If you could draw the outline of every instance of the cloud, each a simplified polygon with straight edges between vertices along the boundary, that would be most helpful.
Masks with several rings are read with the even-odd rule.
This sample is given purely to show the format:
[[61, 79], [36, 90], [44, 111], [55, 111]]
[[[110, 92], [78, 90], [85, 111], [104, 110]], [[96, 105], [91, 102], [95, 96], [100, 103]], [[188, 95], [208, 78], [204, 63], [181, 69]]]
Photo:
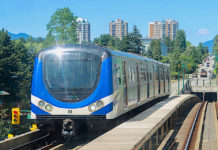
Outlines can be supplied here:
[[201, 28], [201, 30], [200, 28], [196, 34], [199, 35], [206, 35], [210, 34], [210, 31], [206, 28]]

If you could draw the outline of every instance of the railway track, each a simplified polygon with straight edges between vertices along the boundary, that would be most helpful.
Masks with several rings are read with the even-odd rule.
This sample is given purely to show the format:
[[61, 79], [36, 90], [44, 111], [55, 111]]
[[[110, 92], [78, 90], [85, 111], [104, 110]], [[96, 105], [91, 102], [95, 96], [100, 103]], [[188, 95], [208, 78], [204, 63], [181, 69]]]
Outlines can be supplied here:
[[34, 130], [36, 131], [27, 132], [27, 133], [16, 136], [13, 138], [8, 139], [1, 141], [0, 142], [0, 149], [3, 150], [22, 150], [43, 149], [48, 149], [57, 145], [59, 143], [55, 139], [54, 140], [50, 134], [51, 133], [45, 133], [39, 130]]
[[171, 149], [192, 150], [206, 150], [210, 149], [213, 150], [218, 149], [218, 138], [217, 140], [218, 130], [217, 125], [218, 103], [214, 102], [213, 103], [209, 102], [203, 102], [195, 105], [189, 113], [187, 117], [183, 123], [173, 142], [174, 144]]

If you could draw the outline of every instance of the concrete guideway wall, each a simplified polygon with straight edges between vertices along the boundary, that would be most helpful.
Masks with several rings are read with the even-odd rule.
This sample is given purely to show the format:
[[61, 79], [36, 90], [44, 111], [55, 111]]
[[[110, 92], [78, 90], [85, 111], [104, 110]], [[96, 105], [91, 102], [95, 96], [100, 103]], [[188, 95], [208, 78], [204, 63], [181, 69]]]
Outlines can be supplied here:
[[200, 101], [200, 100], [197, 96], [189, 94], [190, 95], [183, 95], [171, 97], [160, 102], [129, 120], [123, 123], [99, 137], [95, 139], [81, 148], [81, 150], [119, 150], [126, 149], [124, 150], [139, 149], [156, 149], [163, 139], [167, 134], [167, 133], [173, 125], [173, 120], [182, 113], [183, 109], [184, 111], [188, 105], [194, 104]]
[[38, 137], [42, 136], [39, 129], [37, 129], [37, 130], [29, 132], [16, 136], [12, 138], [1, 141], [0, 142], [0, 149], [4, 150], [5, 148], [5, 150], [8, 149], [12, 149], [30, 141]]

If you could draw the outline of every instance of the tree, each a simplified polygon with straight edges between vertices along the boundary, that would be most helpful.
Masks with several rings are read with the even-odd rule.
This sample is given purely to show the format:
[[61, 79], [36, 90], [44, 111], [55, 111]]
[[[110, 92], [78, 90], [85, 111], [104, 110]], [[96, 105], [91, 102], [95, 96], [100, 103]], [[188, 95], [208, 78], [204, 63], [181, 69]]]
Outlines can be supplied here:
[[115, 49], [115, 39], [114, 38], [110, 38], [108, 45], [109, 48], [111, 49]]
[[146, 51], [145, 56], [150, 57], [148, 58], [153, 58], [153, 53], [152, 55], [151, 47], [149, 47], [147, 53]]
[[208, 47], [204, 47], [202, 43], [199, 43], [198, 47], [197, 48], [198, 50], [201, 54], [203, 58], [207, 56], [205, 55], [207, 55], [209, 51], [208, 52]]
[[153, 58], [158, 61], [162, 59], [161, 44], [160, 40], [152, 40], [150, 45]]
[[123, 37], [122, 42], [122, 51], [136, 53], [136, 54], [140, 54], [142, 50], [142, 46], [143, 46], [140, 39], [142, 36], [139, 31], [137, 27], [134, 25], [133, 27], [133, 31], [125, 36]]
[[9, 92], [11, 96], [7, 96], [8, 99], [12, 98], [11, 95], [14, 95], [17, 93], [15, 92], [18, 87], [18, 84], [11, 79], [11, 77], [16, 75], [16, 73], [18, 70], [17, 62], [18, 58], [14, 47], [14, 43], [15, 42], [11, 41], [9, 34], [8, 36], [8, 32], [3, 29], [0, 32], [0, 77], [1, 75], [0, 82], [0, 89], [4, 89], [4, 90]]
[[16, 106], [16, 102], [23, 101], [28, 101], [30, 98], [30, 89], [31, 81], [33, 66], [33, 56], [34, 54], [29, 53], [26, 47], [22, 41], [20, 39], [15, 41], [10, 39], [8, 32], [3, 29], [0, 32], [0, 77], [1, 75], [0, 82], [0, 89], [2, 89], [10, 93], [10, 95], [6, 97], [7, 101], [9, 104], [11, 102], [10, 107]]
[[177, 33], [176, 38], [174, 44], [174, 51], [176, 49], [181, 53], [183, 53], [186, 49], [186, 38], [185, 31], [183, 30], [179, 30]]
[[174, 45], [174, 41], [172, 40], [167, 36], [164, 40], [164, 43], [167, 47], [167, 53], [173, 53]]
[[44, 41], [43, 42], [43, 48], [45, 48], [53, 45], [57, 42], [55, 40], [55, 36], [53, 36], [51, 32], [49, 32], [46, 37]]
[[26, 42], [34, 42], [34, 40], [32, 36], [28, 36], [28, 39], [27, 37]]
[[99, 38], [95, 38], [93, 42], [95, 44], [101, 46], [103, 46], [107, 47], [111, 38], [112, 38], [111, 35], [107, 34], [102, 34]]
[[56, 40], [60, 43], [64, 42], [67, 43], [73, 43], [77, 42], [77, 36], [76, 32], [77, 24], [76, 20], [77, 18], [70, 10], [67, 6], [66, 8], [61, 8], [57, 9], [57, 11], [52, 15], [48, 24], [47, 25], [47, 29], [51, 35], [55, 37]]
[[185, 56], [188, 57], [192, 58], [192, 59], [196, 65], [197, 65], [197, 64], [202, 62], [202, 55], [200, 50], [194, 46], [189, 46], [185, 52]]
[[217, 55], [218, 53], [218, 35], [216, 35], [214, 39], [214, 41], [213, 52], [214, 50]]
[[143, 46], [140, 39], [142, 36], [139, 32], [138, 28], [134, 25], [133, 27], [133, 31], [129, 34], [130, 43], [129, 41], [130, 47], [128, 50], [128, 52], [132, 52], [135, 53], [140, 54], [142, 50], [142, 46]]
[[[218, 35], [216, 35], [214, 39], [214, 42], [213, 51], [215, 54], [215, 58], [217, 61], [218, 57]], [[218, 64], [216, 60], [215, 67], [216, 73], [216, 77], [218, 77]]]
[[129, 52], [130, 49], [132, 49], [131, 44], [130, 46], [131, 41], [130, 43], [131, 39], [130, 34], [128, 34], [122, 38], [122, 40], [121, 51], [128, 52]]

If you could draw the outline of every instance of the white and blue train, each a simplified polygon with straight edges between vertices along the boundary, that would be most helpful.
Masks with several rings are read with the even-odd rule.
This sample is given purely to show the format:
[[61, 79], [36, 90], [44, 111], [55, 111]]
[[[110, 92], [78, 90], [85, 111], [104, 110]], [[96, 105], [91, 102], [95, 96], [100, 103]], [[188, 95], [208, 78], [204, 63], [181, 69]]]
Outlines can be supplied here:
[[31, 98], [31, 118], [40, 120], [71, 119], [98, 118], [113, 119], [148, 102], [161, 97], [169, 96], [170, 92], [170, 66], [148, 58], [129, 53], [111, 50], [93, 45], [79, 45], [75, 44], [49, 48], [44, 50], [39, 51], [35, 60], [32, 83]]

